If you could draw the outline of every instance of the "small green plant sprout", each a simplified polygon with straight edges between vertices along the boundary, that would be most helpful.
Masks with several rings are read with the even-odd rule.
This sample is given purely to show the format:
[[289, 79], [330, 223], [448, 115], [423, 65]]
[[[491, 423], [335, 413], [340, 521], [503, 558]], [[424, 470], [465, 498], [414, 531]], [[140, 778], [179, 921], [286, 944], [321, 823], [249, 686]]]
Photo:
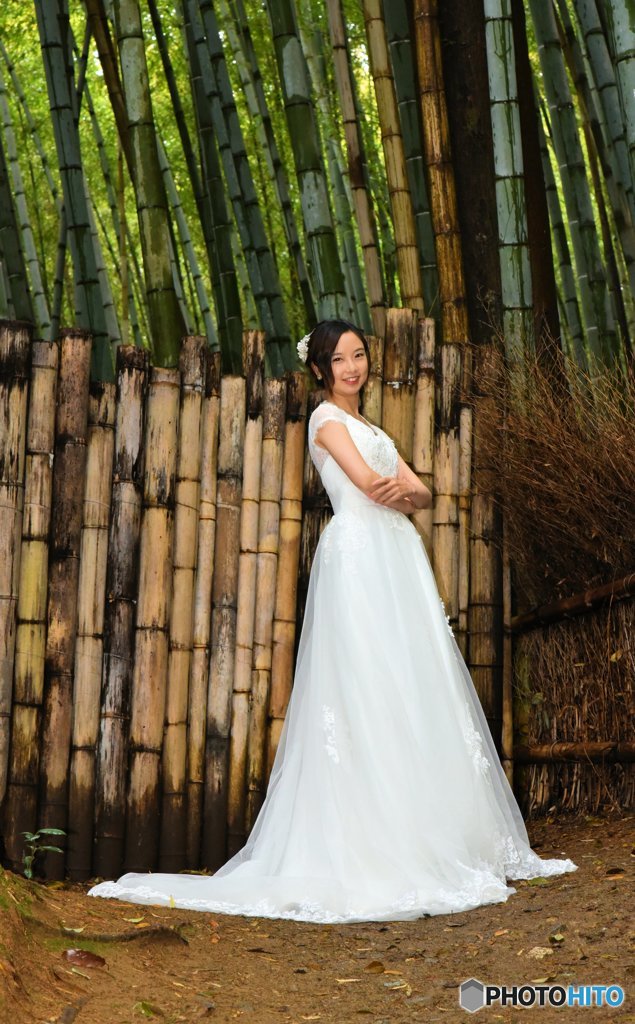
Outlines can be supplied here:
[[28, 832], [21, 832], [24, 837], [23, 868], [23, 873], [27, 879], [32, 879], [33, 875], [33, 863], [36, 856], [42, 852], [64, 852], [59, 847], [46, 844], [46, 836], [63, 836], [67, 834], [64, 830], [53, 828], [43, 828], [34, 833]]

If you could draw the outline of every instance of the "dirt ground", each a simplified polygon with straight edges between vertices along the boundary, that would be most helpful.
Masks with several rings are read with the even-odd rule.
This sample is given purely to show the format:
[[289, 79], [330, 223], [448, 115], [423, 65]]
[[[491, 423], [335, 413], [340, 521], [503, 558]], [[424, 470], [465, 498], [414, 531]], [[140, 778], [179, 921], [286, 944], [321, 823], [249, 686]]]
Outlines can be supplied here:
[[528, 824], [532, 845], [542, 857], [571, 856], [580, 870], [550, 879], [514, 883], [517, 891], [508, 901], [459, 914], [424, 918], [412, 922], [324, 925], [170, 910], [85, 898], [86, 885], [55, 883], [45, 886], [5, 872], [0, 875], [0, 1024], [132, 1024], [153, 1019], [158, 1024], [201, 1021], [290, 1024], [314, 1021], [331, 1024], [398, 1024], [402, 1022], [513, 1021], [521, 1014], [542, 1022], [580, 1019], [581, 1008], [483, 1009], [474, 1016], [459, 1008], [458, 985], [471, 976], [489, 984], [620, 984], [626, 993], [623, 1007], [588, 1009], [592, 1020], [635, 1022], [635, 817], [592, 818], [587, 816]]

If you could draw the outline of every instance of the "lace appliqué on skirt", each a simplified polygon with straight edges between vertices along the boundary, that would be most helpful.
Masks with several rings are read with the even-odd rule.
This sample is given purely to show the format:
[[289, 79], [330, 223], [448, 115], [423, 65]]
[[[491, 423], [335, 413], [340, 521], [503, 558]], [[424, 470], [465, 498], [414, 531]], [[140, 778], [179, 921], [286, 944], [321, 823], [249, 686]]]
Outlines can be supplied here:
[[406, 529], [408, 521], [407, 517], [402, 513], [395, 509], [386, 508], [386, 510], [389, 526], [394, 529], [402, 531]]
[[466, 742], [473, 762], [477, 770], [484, 776], [488, 775], [490, 768], [490, 763], [483, 751], [483, 742], [482, 737], [476, 728], [473, 721], [468, 701], [465, 701], [464, 707], [465, 715], [463, 730], [463, 734]]
[[322, 552], [322, 562], [327, 565], [331, 559], [334, 546], [340, 554], [343, 567], [350, 572], [357, 572], [357, 553], [367, 545], [367, 531], [358, 515], [354, 511], [344, 510], [335, 514], [325, 528], [323, 535]]
[[323, 726], [326, 738], [324, 746], [329, 756], [335, 763], [339, 763], [340, 759], [336, 744], [335, 723], [335, 713], [333, 709], [326, 704], [322, 704]]
[[452, 629], [450, 620], [450, 616], [446, 614], [446, 611], [443, 599], [440, 599], [440, 601], [446, 621], [448, 631], [452, 637], [454, 634]]
[[528, 847], [524, 852], [519, 851], [512, 837], [508, 835], [496, 834], [494, 841], [494, 846], [497, 858], [506, 876], [513, 879], [532, 879], [538, 877], [549, 877], [576, 870], [577, 866], [569, 859], [543, 859]]

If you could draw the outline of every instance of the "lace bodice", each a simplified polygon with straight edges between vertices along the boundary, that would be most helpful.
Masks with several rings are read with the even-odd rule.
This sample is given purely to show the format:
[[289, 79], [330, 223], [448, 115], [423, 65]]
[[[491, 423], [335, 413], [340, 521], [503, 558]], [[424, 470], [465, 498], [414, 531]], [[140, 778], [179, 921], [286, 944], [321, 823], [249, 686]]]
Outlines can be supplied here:
[[329, 401], [323, 401], [313, 412], [309, 420], [308, 429], [309, 452], [323, 483], [335, 512], [343, 508], [363, 504], [376, 505], [358, 488], [325, 449], [315, 443], [316, 436], [320, 428], [328, 421], [337, 421], [345, 425], [361, 455], [370, 467], [383, 476], [396, 476], [398, 469], [398, 454], [394, 442], [381, 428], [364, 423]]

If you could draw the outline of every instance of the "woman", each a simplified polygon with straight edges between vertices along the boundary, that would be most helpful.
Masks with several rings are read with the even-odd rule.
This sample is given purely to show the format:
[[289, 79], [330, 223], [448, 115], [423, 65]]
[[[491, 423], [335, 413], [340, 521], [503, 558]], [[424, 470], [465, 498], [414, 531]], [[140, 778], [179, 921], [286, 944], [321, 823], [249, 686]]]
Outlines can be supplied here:
[[505, 879], [555, 875], [577, 869], [572, 860], [542, 860], [531, 850], [522, 816], [501, 766], [469, 673], [447, 622], [424, 545], [407, 515], [432, 503], [431, 493], [408, 467], [385, 432], [360, 416], [358, 399], [369, 374], [369, 349], [362, 331], [344, 320], [321, 322], [297, 347], [327, 395], [308, 421], [309, 450], [333, 505], [334, 515], [320, 536], [312, 567], [292, 692], [264, 802], [246, 845], [212, 876], [131, 873], [92, 888], [91, 895], [225, 913], [330, 923], [408, 919], [465, 910], [506, 900], [515, 890]]

